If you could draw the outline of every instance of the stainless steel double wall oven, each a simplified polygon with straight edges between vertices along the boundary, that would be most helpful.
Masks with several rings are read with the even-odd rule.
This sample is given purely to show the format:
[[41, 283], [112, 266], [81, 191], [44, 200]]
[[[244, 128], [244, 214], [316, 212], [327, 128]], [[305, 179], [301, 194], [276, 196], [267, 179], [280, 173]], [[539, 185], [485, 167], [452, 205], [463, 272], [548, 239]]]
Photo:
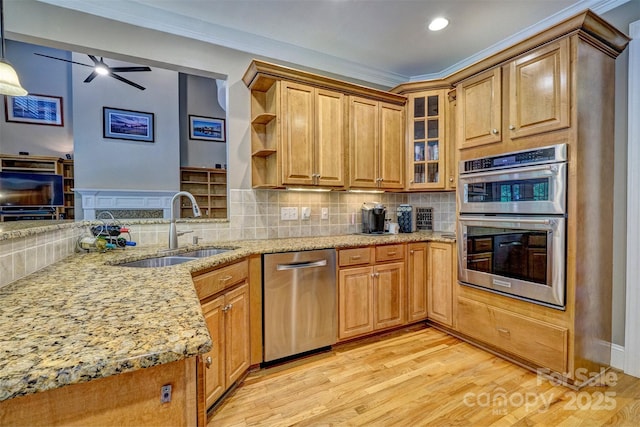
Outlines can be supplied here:
[[567, 150], [566, 143], [552, 146], [476, 159], [461, 162], [458, 195], [459, 216], [458, 229], [459, 280], [462, 284], [487, 290], [561, 309], [565, 308], [565, 296], [567, 168]]

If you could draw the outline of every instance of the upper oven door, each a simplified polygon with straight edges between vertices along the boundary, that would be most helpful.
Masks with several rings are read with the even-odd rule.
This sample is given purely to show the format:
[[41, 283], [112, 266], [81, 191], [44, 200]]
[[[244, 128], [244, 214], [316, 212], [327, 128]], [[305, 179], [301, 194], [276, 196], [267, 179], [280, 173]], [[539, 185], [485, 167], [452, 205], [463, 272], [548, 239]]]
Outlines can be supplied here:
[[458, 200], [461, 213], [530, 214], [564, 214], [566, 210], [566, 185], [567, 163], [556, 163], [518, 168], [463, 174], [459, 178]]

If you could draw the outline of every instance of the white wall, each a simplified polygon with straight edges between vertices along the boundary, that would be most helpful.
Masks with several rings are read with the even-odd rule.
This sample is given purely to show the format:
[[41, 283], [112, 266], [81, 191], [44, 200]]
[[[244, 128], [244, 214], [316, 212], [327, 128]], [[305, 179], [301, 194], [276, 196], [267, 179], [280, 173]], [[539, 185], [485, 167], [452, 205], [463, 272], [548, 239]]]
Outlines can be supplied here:
[[227, 163], [227, 148], [226, 143], [189, 139], [189, 115], [219, 118], [226, 119], [226, 113], [218, 100], [218, 84], [225, 89], [224, 81], [217, 81], [213, 79], [199, 76], [180, 74], [180, 118], [181, 122], [180, 139], [180, 154], [181, 166], [213, 167], [216, 163], [222, 165]]
[[6, 56], [18, 72], [23, 87], [29, 88], [29, 93], [52, 96], [58, 96], [63, 98], [63, 127], [54, 126], [19, 123], [5, 121], [5, 103], [0, 100], [0, 153], [17, 154], [23, 150], [33, 155], [63, 157], [68, 153], [73, 153], [73, 126], [72, 103], [68, 102], [71, 98], [71, 84], [69, 78], [70, 64], [45, 58], [34, 54], [35, 52], [52, 56], [70, 59], [70, 53], [54, 49], [6, 40]]
[[[147, 88], [142, 91], [108, 76], [99, 76], [89, 83], [82, 82], [92, 70], [77, 66], [72, 68], [74, 117], [75, 155], [75, 187], [80, 188], [104, 189], [179, 190], [179, 174], [178, 87], [178, 73], [157, 68], [149, 72], [125, 73], [121, 75]], [[148, 142], [103, 138], [103, 107], [153, 113], [155, 124], [155, 142]], [[91, 62], [87, 56], [73, 53], [73, 61], [85, 63]], [[105, 60], [109, 66], [124, 66], [131, 65], [112, 60]]]

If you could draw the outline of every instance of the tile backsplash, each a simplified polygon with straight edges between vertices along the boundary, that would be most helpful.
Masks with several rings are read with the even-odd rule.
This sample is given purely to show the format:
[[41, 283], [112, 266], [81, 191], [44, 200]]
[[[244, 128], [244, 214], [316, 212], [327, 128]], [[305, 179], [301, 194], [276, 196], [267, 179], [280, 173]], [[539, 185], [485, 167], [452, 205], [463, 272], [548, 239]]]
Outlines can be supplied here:
[[[433, 231], [454, 231], [456, 215], [455, 193], [387, 193], [303, 192], [247, 189], [243, 190], [229, 190], [229, 221], [178, 223], [178, 231], [193, 231], [179, 237], [179, 244], [184, 245], [192, 242], [195, 235], [204, 243], [232, 240], [263, 239], [350, 234], [361, 232], [361, 203], [374, 201], [383, 203], [387, 209], [387, 217], [395, 222], [397, 205], [407, 203], [421, 207], [433, 207]], [[76, 242], [81, 235], [88, 232], [88, 227], [76, 227], [29, 236], [0, 241], [0, 287], [19, 279], [52, 263], [74, 254]], [[168, 221], [141, 223], [134, 220], [129, 228], [131, 232], [129, 238], [141, 245], [168, 244]], [[281, 208], [297, 208], [298, 220], [281, 220]], [[310, 209], [310, 219], [300, 219], [303, 206]], [[327, 210], [327, 219], [322, 218], [322, 208]], [[126, 218], [120, 222], [126, 225]]]
[[[303, 192], [268, 190], [230, 190], [229, 222], [178, 224], [179, 230], [192, 230], [193, 232], [179, 237], [180, 245], [190, 243], [195, 235], [207, 242], [215, 241], [337, 235], [342, 234], [353, 234], [361, 231], [361, 206], [363, 202], [375, 201], [383, 203], [387, 209], [387, 216], [395, 221], [397, 207], [404, 202], [419, 206], [433, 208], [434, 231], [454, 231], [456, 214], [455, 193], [422, 193], [418, 194], [392, 193], [372, 194], [368, 193], [322, 192]], [[140, 225], [132, 226], [133, 239], [143, 244], [162, 244], [168, 240], [168, 227], [164, 224]], [[298, 220], [281, 220], [281, 208], [292, 207], [297, 209]], [[310, 219], [300, 219], [303, 206], [310, 208]], [[322, 208], [327, 208], [328, 219], [322, 219]]]

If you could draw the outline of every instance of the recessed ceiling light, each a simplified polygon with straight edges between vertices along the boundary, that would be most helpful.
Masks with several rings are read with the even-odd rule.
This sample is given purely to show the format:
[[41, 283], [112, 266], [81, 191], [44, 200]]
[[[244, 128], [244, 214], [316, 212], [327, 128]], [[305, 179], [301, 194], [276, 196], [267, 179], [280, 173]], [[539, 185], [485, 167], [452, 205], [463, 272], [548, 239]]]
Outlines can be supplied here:
[[445, 18], [443, 17], [439, 17], [432, 20], [428, 27], [430, 31], [438, 31], [443, 29], [448, 26], [449, 21]]

